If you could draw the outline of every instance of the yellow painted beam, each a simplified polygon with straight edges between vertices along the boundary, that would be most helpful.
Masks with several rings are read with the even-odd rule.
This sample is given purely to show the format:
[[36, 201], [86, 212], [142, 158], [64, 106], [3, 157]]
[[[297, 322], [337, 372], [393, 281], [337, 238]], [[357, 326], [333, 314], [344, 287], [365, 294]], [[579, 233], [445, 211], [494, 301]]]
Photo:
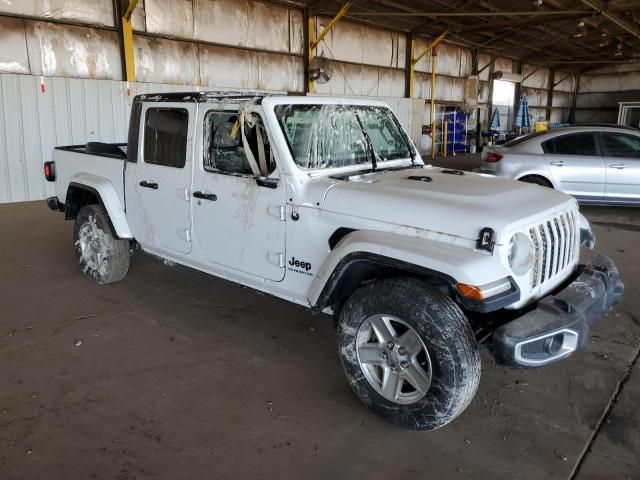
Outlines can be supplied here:
[[317, 47], [324, 38], [331, 30], [336, 23], [348, 12], [351, 6], [351, 2], [345, 2], [345, 3], [340, 10], [333, 19], [330, 20], [330, 21], [320, 34], [310, 43], [310, 47], [314, 49]]
[[126, 68], [125, 77], [127, 82], [135, 82], [136, 79], [133, 39], [133, 34], [131, 20], [123, 17], [122, 22], [123, 48], [125, 60], [125, 70]]
[[415, 65], [416, 64], [435, 47], [444, 40], [447, 35], [448, 35], [448, 31], [444, 31], [444, 32], [434, 39], [418, 56], [413, 59], [413, 64]]
[[[312, 17], [309, 17], [308, 33], [309, 37], [308, 42], [308, 60], [309, 64], [307, 66], [308, 71], [315, 56], [315, 49], [312, 45], [312, 40], [314, 36], [314, 22]], [[308, 93], [313, 93], [315, 86], [313, 81], [309, 80], [307, 89]]]
[[139, 0], [129, 0], [127, 7], [123, 14], [123, 17], [128, 19], [130, 20], [133, 13], [137, 5], [138, 1]]
[[123, 49], [125, 60], [125, 78], [127, 82], [135, 82], [136, 80], [135, 64], [133, 40], [133, 33], [131, 21], [131, 16], [137, 4], [138, 0], [130, 0], [121, 20], [122, 26]]

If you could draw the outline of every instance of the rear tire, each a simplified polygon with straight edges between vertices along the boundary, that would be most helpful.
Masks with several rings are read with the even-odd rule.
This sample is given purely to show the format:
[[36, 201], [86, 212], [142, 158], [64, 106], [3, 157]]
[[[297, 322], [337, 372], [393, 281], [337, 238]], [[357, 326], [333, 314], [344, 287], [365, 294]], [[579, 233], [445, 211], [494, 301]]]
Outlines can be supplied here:
[[428, 284], [415, 279], [390, 279], [372, 283], [360, 288], [349, 298], [340, 314], [338, 328], [338, 347], [344, 371], [354, 391], [360, 400], [385, 419], [402, 427], [418, 430], [432, 430], [444, 426], [462, 413], [472, 400], [478, 388], [481, 371], [480, 355], [474, 333], [460, 308], [449, 298]]
[[526, 176], [520, 179], [519, 180], [523, 182], [537, 185], [549, 188], [553, 188], [552, 184], [549, 181], [542, 177], [535, 175], [529, 175], [531, 176]]
[[130, 250], [129, 241], [116, 239], [111, 232], [107, 214], [102, 207], [95, 205], [86, 205], [79, 211], [75, 220], [74, 231], [74, 247], [84, 275], [92, 281], [98, 284], [106, 284], [116, 282], [123, 279], [127, 274], [130, 262]]

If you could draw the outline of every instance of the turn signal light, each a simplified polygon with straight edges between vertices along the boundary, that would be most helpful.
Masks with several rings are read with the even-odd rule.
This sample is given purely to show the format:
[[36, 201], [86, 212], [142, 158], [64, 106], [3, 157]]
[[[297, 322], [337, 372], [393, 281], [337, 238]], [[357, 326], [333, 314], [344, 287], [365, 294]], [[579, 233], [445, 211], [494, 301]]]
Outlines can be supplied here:
[[45, 162], [44, 165], [44, 172], [46, 180], [51, 182], [55, 181], [55, 163], [51, 161], [49, 162]]
[[484, 300], [484, 294], [481, 288], [477, 286], [461, 283], [457, 283], [456, 288], [460, 294], [464, 297], [468, 299], [475, 300]]
[[503, 157], [503, 156], [496, 153], [491, 152], [489, 153], [488, 153], [485, 159], [485, 162], [496, 163], [494, 162], [499, 162]]

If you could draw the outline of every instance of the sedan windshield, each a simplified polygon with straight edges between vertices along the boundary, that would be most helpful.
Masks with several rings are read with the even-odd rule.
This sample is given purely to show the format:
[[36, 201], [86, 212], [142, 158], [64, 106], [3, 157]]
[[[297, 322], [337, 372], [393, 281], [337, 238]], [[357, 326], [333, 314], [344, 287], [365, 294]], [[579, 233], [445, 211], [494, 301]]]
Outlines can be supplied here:
[[408, 140], [395, 117], [388, 108], [351, 105], [322, 104], [324, 105], [281, 105], [276, 108], [276, 115], [289, 145], [294, 160], [298, 166], [308, 169], [318, 169], [349, 166], [370, 163], [372, 157], [369, 145], [373, 147], [378, 162], [411, 157]]

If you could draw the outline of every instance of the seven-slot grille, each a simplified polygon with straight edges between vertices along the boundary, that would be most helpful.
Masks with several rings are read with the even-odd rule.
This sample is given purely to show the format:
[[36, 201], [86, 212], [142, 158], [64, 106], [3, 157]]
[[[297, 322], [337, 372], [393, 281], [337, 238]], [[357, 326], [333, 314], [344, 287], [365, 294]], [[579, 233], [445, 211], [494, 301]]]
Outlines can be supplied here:
[[578, 252], [578, 246], [579, 230], [577, 224], [577, 214], [573, 209], [558, 214], [530, 228], [529, 233], [533, 245], [534, 255], [533, 267], [531, 271], [531, 289], [546, 282], [562, 271], [571, 264]]

